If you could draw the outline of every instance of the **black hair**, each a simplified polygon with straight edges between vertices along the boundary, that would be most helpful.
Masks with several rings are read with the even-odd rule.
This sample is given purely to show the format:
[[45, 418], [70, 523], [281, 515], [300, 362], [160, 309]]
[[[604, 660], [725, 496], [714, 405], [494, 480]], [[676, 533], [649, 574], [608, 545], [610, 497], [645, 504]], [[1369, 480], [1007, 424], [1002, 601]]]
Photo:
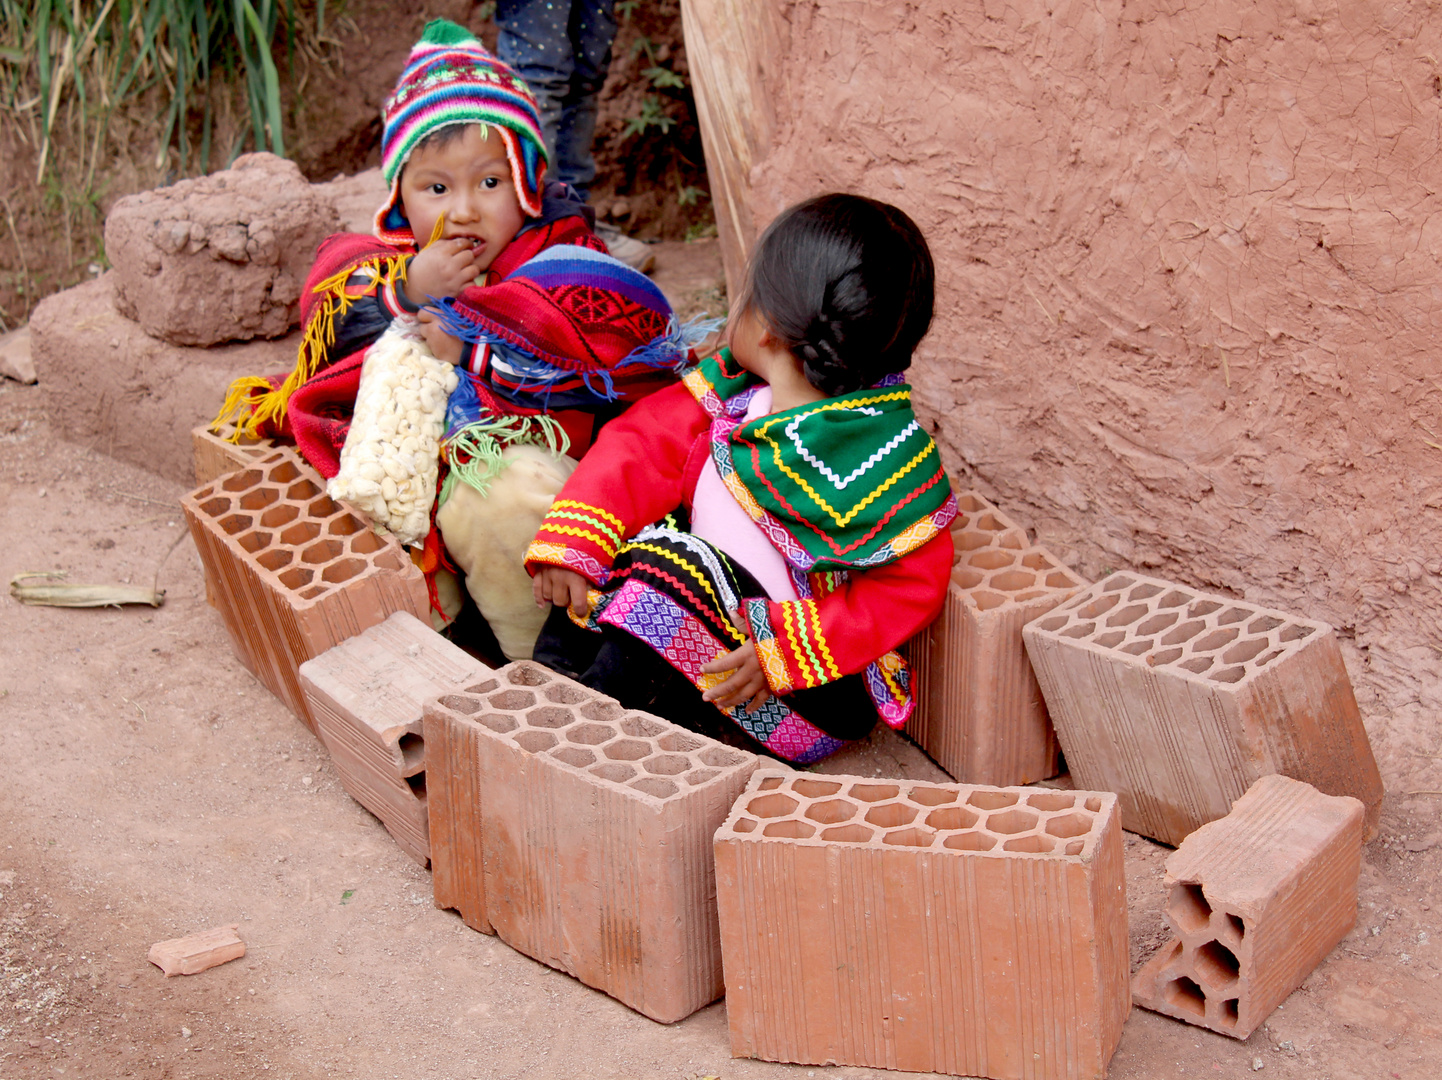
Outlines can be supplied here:
[[789, 208], [770, 224], [757, 243], [738, 310], [752, 310], [778, 340], [800, 360], [807, 382], [830, 397], [849, 393], [909, 367], [914, 350], [929, 329], [934, 309], [934, 264], [927, 244], [917, 225], [899, 208], [865, 197], [837, 193], [818, 196]]

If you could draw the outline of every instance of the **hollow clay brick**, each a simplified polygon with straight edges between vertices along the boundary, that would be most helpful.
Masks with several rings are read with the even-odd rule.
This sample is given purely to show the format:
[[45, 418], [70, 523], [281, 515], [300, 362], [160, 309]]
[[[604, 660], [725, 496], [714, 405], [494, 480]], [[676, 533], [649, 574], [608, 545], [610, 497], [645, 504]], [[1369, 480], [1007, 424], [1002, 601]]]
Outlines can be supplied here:
[[1125, 828], [1175, 846], [1204, 823], [1225, 816], [1234, 802], [1261, 776], [1277, 772], [1310, 783], [1326, 794], [1354, 796], [1368, 806], [1368, 828], [1374, 830], [1382, 793], [1381, 781], [1333, 629], [1325, 624], [1135, 574], [1117, 572], [1023, 629], [1023, 636], [1076, 784], [1119, 793]]
[[167, 977], [196, 974], [245, 955], [246, 947], [237, 934], [238, 924], [230, 924], [183, 937], [154, 943], [149, 951], [147, 959], [161, 969]]
[[1139, 971], [1133, 983], [1134, 1002], [1140, 1006], [1240, 1039], [1246, 1039], [1353, 927], [1356, 916], [1364, 811], [1358, 799], [1323, 795], [1309, 784], [1273, 774], [1258, 780], [1234, 805], [1229, 815], [1194, 831], [1168, 859], [1165, 882], [1170, 891], [1164, 915], [1173, 936]]
[[716, 837], [717, 887], [733, 1055], [804, 1064], [840, 1064], [1020, 1080], [1103, 1077], [1130, 1008], [1126, 907], [1121, 834], [1114, 794], [929, 783], [758, 771]]
[[1087, 584], [1046, 548], [1029, 543], [1026, 532], [980, 495], [966, 491], [957, 496], [960, 513], [952, 527], [956, 554], [945, 607], [936, 621], [909, 641], [905, 652], [912, 665], [917, 708], [905, 731], [944, 769], [960, 782], [999, 785], [1027, 784], [1057, 774], [1059, 746], [1022, 640], [1021, 627], [1084, 589]]
[[492, 671], [408, 612], [396, 612], [383, 622], [301, 664], [299, 674], [307, 705], [347, 792], [380, 820], [403, 849], [424, 866], [429, 862], [429, 836], [422, 713], [425, 701], [482, 681]]
[[[530, 662], [520, 661], [498, 671], [493, 688], [446, 696], [426, 705], [425, 726], [432, 782], [432, 854], [438, 905], [449, 905], [460, 882], [484, 892], [464, 899], [508, 944], [664, 1023], [679, 1020], [724, 994], [711, 839], [756, 766], [756, 757], [647, 714], [625, 710], [614, 701]], [[456, 791], [438, 798], [439, 768], [480, 790], [479, 806], [457, 805]], [[446, 750], [444, 766], [437, 759], [437, 740]], [[484, 873], [476, 882], [477, 848]], [[458, 809], [455, 822], [438, 820]]]
[[281, 449], [244, 470], [231, 473], [184, 496], [182, 505], [205, 570], [208, 596], [221, 614], [238, 658], [314, 732], [315, 728], [297, 675], [299, 665], [401, 610], [424, 620], [429, 617], [429, 601], [423, 576], [398, 542], [375, 534], [362, 516], [324, 495], [324, 480], [291, 450]]
[[234, 431], [234, 424], [226, 424], [213, 433], [207, 424], [192, 429], [195, 484], [206, 485], [223, 475], [246, 468], [275, 451], [275, 444], [270, 440], [243, 436], [240, 442], [233, 442], [230, 437]]

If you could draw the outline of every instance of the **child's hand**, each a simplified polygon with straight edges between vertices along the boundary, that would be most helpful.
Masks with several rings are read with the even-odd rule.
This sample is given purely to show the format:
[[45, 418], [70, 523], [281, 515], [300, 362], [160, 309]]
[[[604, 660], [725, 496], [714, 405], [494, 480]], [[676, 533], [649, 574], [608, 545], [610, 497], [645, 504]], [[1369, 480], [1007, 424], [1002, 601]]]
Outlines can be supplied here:
[[588, 591], [590, 582], [577, 572], [553, 565], [547, 565], [539, 569], [533, 577], [533, 593], [538, 607], [543, 607], [548, 603], [569, 607], [576, 616], [583, 616], [589, 611]]
[[414, 304], [425, 305], [430, 297], [452, 297], [457, 295], [467, 286], [472, 284], [481, 270], [475, 258], [473, 242], [465, 237], [436, 240], [411, 259], [404, 287], [406, 295]]
[[420, 334], [435, 357], [453, 365], [458, 364], [462, 358], [463, 346], [461, 341], [444, 330], [438, 316], [430, 309], [422, 308], [417, 317], [420, 324]]
[[745, 704], [748, 711], [760, 708], [770, 698], [770, 690], [761, 667], [760, 658], [751, 639], [749, 627], [738, 611], [731, 618], [748, 640], [735, 650], [702, 666], [701, 671], [710, 674], [733, 672], [726, 680], [704, 692], [703, 699], [724, 708]]

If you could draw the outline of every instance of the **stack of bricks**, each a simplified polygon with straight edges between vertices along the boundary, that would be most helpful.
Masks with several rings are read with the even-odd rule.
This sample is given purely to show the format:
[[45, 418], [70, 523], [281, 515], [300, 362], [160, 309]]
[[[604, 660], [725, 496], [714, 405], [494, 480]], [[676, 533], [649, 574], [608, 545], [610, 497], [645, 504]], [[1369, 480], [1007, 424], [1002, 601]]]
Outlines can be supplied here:
[[236, 439], [234, 424], [227, 423], [213, 431], [207, 424], [196, 428], [191, 431], [196, 486], [206, 485], [223, 475], [252, 466], [259, 460], [275, 452], [276, 448], [271, 440], [242, 435]]
[[1168, 858], [1166, 920], [1174, 936], [1138, 973], [1132, 986], [1137, 1005], [1240, 1039], [1246, 1039], [1351, 929], [1355, 922], [1363, 824], [1363, 805], [1353, 798], [1324, 796], [1308, 784], [1273, 774], [1259, 780], [1235, 803], [1230, 814], [1197, 830]]
[[299, 681], [299, 665], [401, 610], [424, 620], [430, 615], [425, 579], [400, 545], [373, 532], [363, 517], [324, 495], [324, 480], [290, 450], [279, 450], [244, 470], [226, 475], [186, 495], [181, 502], [206, 573], [208, 595], [222, 616], [238, 658], [312, 730], [316, 730]]
[[716, 837], [717, 884], [733, 1055], [805, 1064], [838, 1064], [998, 1078], [1089, 1078], [1103, 1076], [1130, 1008], [1125, 885], [1120, 825], [1113, 794], [942, 784], [758, 771]]
[[914, 672], [916, 710], [905, 731], [944, 769], [960, 782], [998, 785], [1026, 784], [1057, 774], [1059, 746], [1022, 640], [1021, 627], [1073, 596], [1087, 584], [1044, 547], [1029, 542], [1026, 532], [980, 495], [966, 491], [956, 496], [960, 513], [951, 528], [956, 554], [945, 606], [937, 620], [910, 641], [905, 650]]
[[1367, 807], [1369, 827], [1374, 830], [1382, 793], [1381, 781], [1333, 630], [1324, 624], [1139, 575], [1115, 573], [1023, 630], [1023, 635], [1075, 782], [1080, 786], [1118, 792], [1127, 829], [1175, 846], [1201, 825], [1226, 815], [1233, 801], [1263, 774], [1280, 773], [1310, 783], [1326, 794], [1355, 796]]
[[422, 722], [425, 701], [482, 682], [492, 670], [460, 649], [408, 612], [396, 612], [383, 622], [303, 663], [298, 672], [309, 710], [347, 792], [383, 823], [402, 849], [425, 867], [430, 858], [425, 753]]
[[661, 1023], [679, 1020], [724, 994], [711, 839], [756, 766], [756, 758], [652, 716], [623, 709], [616, 702], [530, 662], [510, 664], [467, 692], [445, 695], [425, 707], [433, 877], [437, 907], [455, 907], [472, 928], [496, 933], [515, 949], [568, 973]]

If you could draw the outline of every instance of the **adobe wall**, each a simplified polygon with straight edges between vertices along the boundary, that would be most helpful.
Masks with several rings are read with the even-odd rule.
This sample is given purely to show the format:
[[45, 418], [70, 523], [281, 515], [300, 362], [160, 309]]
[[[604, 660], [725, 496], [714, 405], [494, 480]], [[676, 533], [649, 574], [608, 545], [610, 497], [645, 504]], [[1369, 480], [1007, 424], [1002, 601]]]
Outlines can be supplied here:
[[1347, 659], [1389, 789], [1437, 788], [1438, 748], [1442, 527], [1442, 390], [1437, 341], [1442, 324], [1442, 157], [1442, 25], [1433, 2], [1176, 3], [1152, 0], [922, 0], [912, 3], [771, 1], [767, 31], [779, 45], [755, 67], [773, 116], [770, 144], [752, 148], [746, 208], [758, 228], [793, 200], [828, 189], [853, 190], [897, 203], [917, 219], [932, 243], [939, 270], [938, 317], [914, 368], [919, 412], [933, 425], [949, 465], [1093, 577], [1123, 565], [1330, 621], [1356, 644]]

